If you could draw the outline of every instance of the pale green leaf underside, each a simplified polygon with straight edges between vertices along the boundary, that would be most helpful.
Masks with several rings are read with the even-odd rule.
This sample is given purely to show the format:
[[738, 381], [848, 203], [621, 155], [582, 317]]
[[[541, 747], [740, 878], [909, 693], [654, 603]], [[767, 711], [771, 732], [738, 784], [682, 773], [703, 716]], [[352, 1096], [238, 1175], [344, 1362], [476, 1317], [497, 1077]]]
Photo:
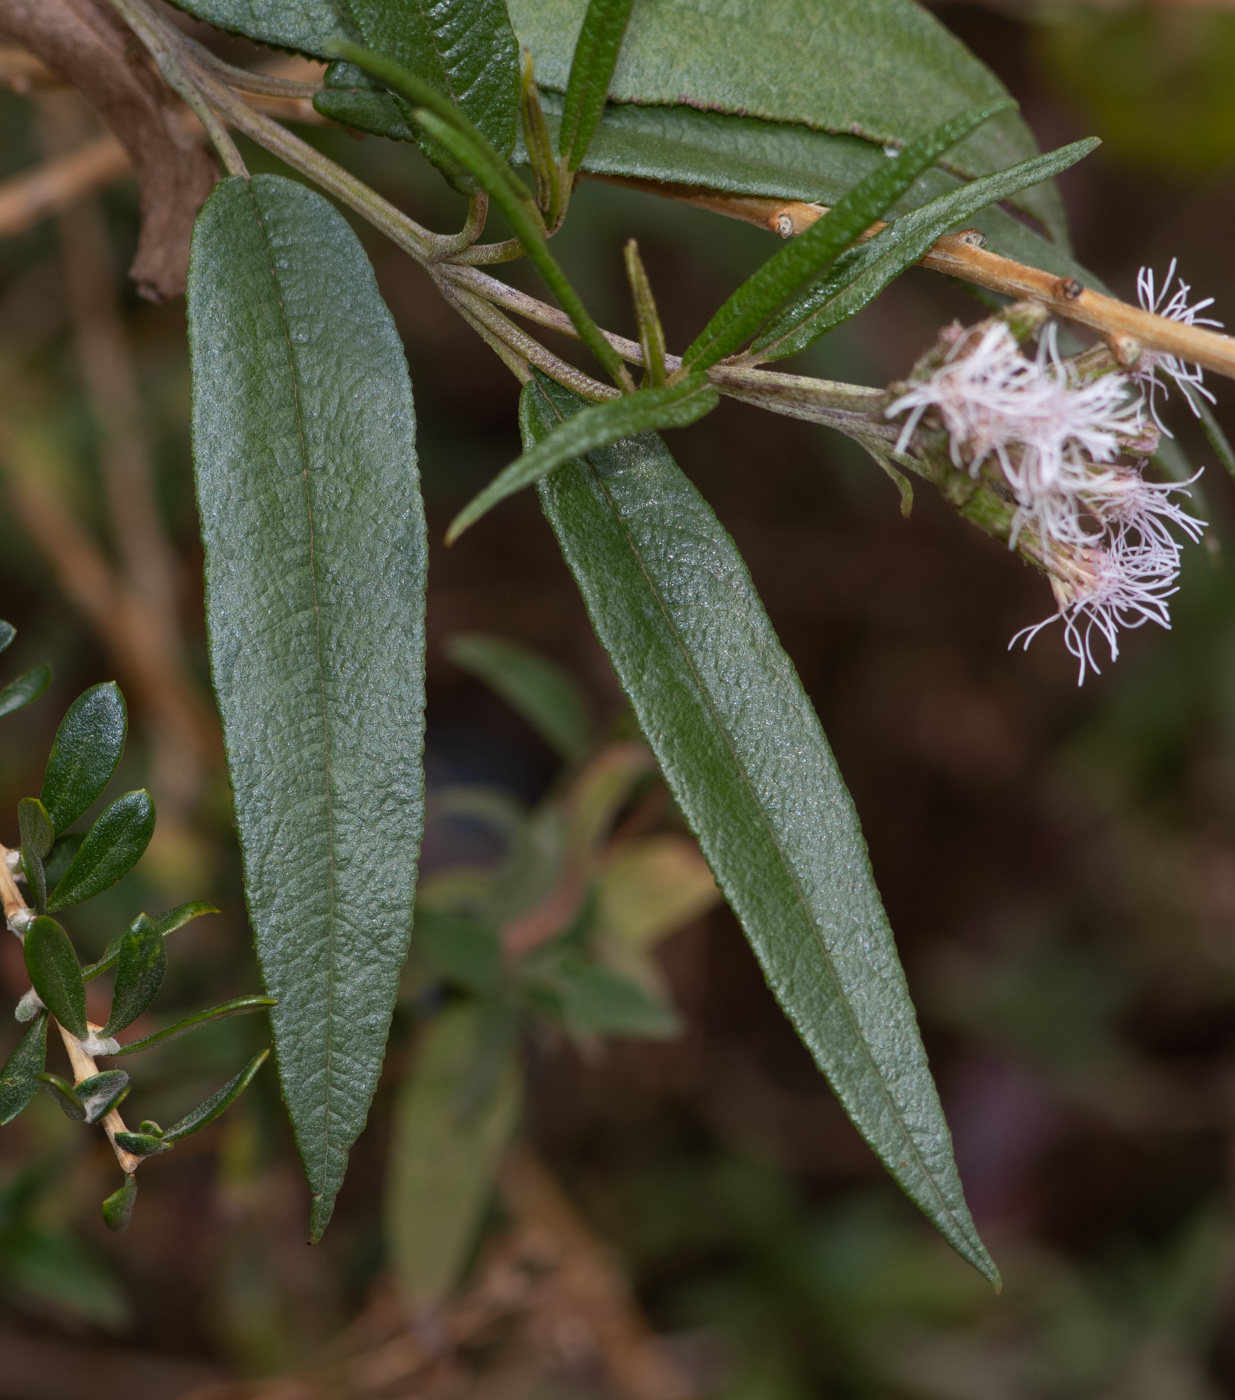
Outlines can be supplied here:
[[[853, 1120], [900, 1184], [960, 1253], [990, 1278], [998, 1276], [971, 1222], [890, 927], [878, 896], [856, 813], [811, 705], [775, 635], [732, 541], [655, 435], [644, 434], [560, 467], [538, 485], [543, 505], [592, 618], [674, 794], [759, 958], [770, 985]], [[524, 389], [522, 418], [526, 443], [537, 442], [583, 402], [541, 378]]]
[[224, 180], [206, 204], [194, 233], [189, 282], [194, 448], [206, 560], [206, 601], [213, 676], [223, 718], [249, 902], [266, 989], [279, 1001], [271, 1016], [285, 1097], [314, 1196], [313, 1233], [323, 1229], [378, 1078], [401, 963], [407, 950], [423, 809], [422, 743], [426, 542], [414, 443], [414, 410], [402, 347], [361, 246], [340, 215], [324, 198], [285, 178]]
[[[872, 143], [902, 145], [971, 107], [984, 106], [1008, 94], [995, 76], [929, 13], [911, 0], [636, 0], [609, 90], [613, 102], [734, 114], [831, 133], [850, 133]], [[540, 84], [564, 92], [587, 0], [510, 0], [509, 11], [519, 42], [532, 50]], [[947, 158], [962, 175], [986, 174], [1037, 153], [1033, 137], [1022, 119], [1011, 110], [972, 135]], [[1027, 194], [1024, 206], [1058, 238], [1065, 238], [1062, 208], [1052, 185]]]

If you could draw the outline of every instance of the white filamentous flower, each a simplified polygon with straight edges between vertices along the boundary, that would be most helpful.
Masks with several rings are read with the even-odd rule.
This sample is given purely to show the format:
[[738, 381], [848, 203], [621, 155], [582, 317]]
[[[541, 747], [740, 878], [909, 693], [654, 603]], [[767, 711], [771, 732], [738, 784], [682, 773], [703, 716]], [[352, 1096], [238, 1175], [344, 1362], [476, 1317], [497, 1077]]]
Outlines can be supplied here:
[[[1164, 352], [1143, 349], [1131, 373], [1141, 388], [1147, 392], [1150, 412], [1160, 430], [1172, 437], [1157, 411], [1157, 395], [1168, 392], [1157, 373], [1161, 371], [1175, 381], [1195, 416], [1200, 416], [1200, 410], [1192, 395], [1197, 392], [1213, 404], [1215, 396], [1203, 385], [1203, 372], [1199, 365], [1187, 363]], [[1222, 328], [1223, 322], [1197, 314], [1213, 304], [1214, 297], [1204, 298], [1192, 306], [1187, 305], [1191, 287], [1180, 277], [1176, 279], [1177, 260], [1173, 258], [1159, 291], [1152, 268], [1141, 267], [1137, 281], [1138, 299], [1143, 310], [1185, 324]], [[1173, 295], [1170, 289], [1173, 279], [1179, 282]]]
[[1109, 373], [1085, 383], [1059, 354], [1053, 325], [1046, 327], [1035, 360], [1026, 357], [1005, 323], [993, 321], [965, 333], [951, 332], [952, 348], [928, 379], [912, 384], [887, 410], [888, 416], [910, 412], [897, 445], [903, 452], [926, 411], [934, 409], [948, 434], [952, 462], [976, 477], [988, 461], [996, 464], [1017, 505], [1008, 543], [1013, 548], [1026, 533], [1025, 550], [1048, 571], [1059, 610], [1013, 637], [1027, 645], [1047, 624], [1062, 619], [1067, 649], [1079, 660], [1079, 684], [1088, 670], [1098, 671], [1093, 642], [1104, 639], [1114, 661], [1118, 655], [1118, 631], [1152, 622], [1170, 628], [1167, 600], [1176, 590], [1181, 546], [1170, 526], [1196, 541], [1205, 527], [1172, 498], [1190, 484], [1145, 482], [1139, 467], [1119, 459], [1152, 453], [1157, 433], [1143, 416], [1143, 400], [1125, 374]]

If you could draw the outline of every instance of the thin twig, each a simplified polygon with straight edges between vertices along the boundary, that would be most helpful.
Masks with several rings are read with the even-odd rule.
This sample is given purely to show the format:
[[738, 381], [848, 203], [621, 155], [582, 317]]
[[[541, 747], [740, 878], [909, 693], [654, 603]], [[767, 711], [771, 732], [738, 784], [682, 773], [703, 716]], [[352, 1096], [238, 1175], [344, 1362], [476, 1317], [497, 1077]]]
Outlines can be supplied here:
[[77, 149], [0, 184], [0, 238], [22, 234], [50, 215], [59, 213], [84, 197], [109, 187], [133, 172], [129, 156], [119, 141], [109, 133], [87, 141]]

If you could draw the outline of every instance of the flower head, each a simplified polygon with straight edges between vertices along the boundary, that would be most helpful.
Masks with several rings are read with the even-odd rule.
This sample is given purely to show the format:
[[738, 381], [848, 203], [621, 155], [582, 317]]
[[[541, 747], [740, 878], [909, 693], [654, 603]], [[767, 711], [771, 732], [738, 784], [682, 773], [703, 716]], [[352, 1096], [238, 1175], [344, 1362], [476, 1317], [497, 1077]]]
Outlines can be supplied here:
[[[1148, 395], [1150, 412], [1161, 431], [1171, 436], [1158, 413], [1157, 396], [1168, 392], [1159, 375], [1159, 371], [1174, 380], [1195, 416], [1201, 415], [1192, 393], [1201, 394], [1212, 403], [1215, 396], [1203, 385], [1203, 372], [1198, 365], [1185, 362], [1172, 355], [1144, 349], [1130, 374]], [[1159, 289], [1152, 268], [1141, 267], [1137, 280], [1138, 300], [1144, 310], [1184, 324], [1222, 328], [1223, 322], [1197, 314], [1213, 304], [1213, 297], [1204, 298], [1189, 307], [1190, 285], [1176, 277], [1177, 260], [1173, 258]], [[1178, 284], [1173, 295], [1169, 289], [1174, 279]]]

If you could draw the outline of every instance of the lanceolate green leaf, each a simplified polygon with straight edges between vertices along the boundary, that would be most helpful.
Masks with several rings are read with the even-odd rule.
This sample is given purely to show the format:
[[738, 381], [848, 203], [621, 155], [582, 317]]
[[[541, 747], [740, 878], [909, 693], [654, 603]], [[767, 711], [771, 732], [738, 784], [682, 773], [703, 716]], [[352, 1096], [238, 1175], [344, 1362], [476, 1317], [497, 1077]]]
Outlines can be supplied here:
[[51, 667], [45, 664], [40, 664], [0, 689], [0, 717], [13, 713], [30, 704], [42, 694], [50, 683], [52, 676]]
[[577, 170], [585, 156], [605, 105], [608, 88], [631, 10], [632, 0], [589, 0], [575, 49], [566, 90], [560, 145], [561, 157], [570, 171]]
[[105, 683], [90, 688], [73, 702], [59, 726], [45, 772], [41, 798], [57, 833], [63, 832], [98, 798], [114, 772], [124, 748], [127, 731], [127, 716], [123, 698], [115, 683]]
[[[996, 102], [1007, 94], [995, 76], [935, 19], [911, 0], [642, 0], [636, 0], [609, 90], [613, 103], [743, 116], [814, 133], [850, 133], [875, 146], [904, 146], [963, 109]], [[587, 0], [508, 0], [518, 40], [532, 50], [540, 84], [564, 92]], [[1019, 116], [1010, 110], [971, 137], [948, 158], [956, 172], [968, 176], [987, 174], [1036, 153], [1033, 137]], [[1062, 240], [1064, 224], [1057, 192], [1047, 185], [1021, 197], [1022, 206]]]
[[587, 749], [591, 732], [591, 722], [586, 703], [573, 681], [560, 667], [539, 654], [506, 639], [478, 634], [455, 634], [446, 644], [447, 654], [454, 663], [486, 683], [524, 717], [567, 761], [578, 760]]
[[37, 1091], [39, 1083], [38, 1077], [45, 1065], [47, 1016], [41, 1012], [32, 1022], [0, 1071], [0, 1126], [6, 1125], [18, 1116], [28, 1105]]
[[441, 1303], [458, 1279], [491, 1189], [498, 1162], [517, 1120], [521, 1096], [517, 1066], [509, 1053], [480, 1104], [468, 1105], [460, 1093], [480, 1050], [481, 1012], [473, 1002], [456, 1006], [439, 1015], [424, 1035], [397, 1102], [386, 1197], [386, 1230], [391, 1263], [405, 1303], [416, 1311]]
[[153, 801], [146, 790], [136, 790], [124, 795], [106, 809], [91, 828], [69, 867], [51, 893], [48, 906], [52, 912], [87, 900], [109, 888], [125, 875], [143, 855], [153, 835], [156, 817]]
[[185, 1018], [161, 1031], [122, 1046], [115, 1054], [122, 1055], [140, 1053], [157, 1045], [165, 1044], [201, 1027], [214, 1022], [268, 1008], [276, 1004], [272, 998], [250, 995], [222, 1004]]
[[[890, 928], [876, 891], [856, 814], [813, 710], [763, 611], [739, 554], [713, 514], [654, 435], [622, 442], [554, 472], [539, 485], [542, 504], [578, 583], [598, 635], [607, 649], [666, 778], [765, 970], [768, 981], [855, 1123], [896, 1179], [960, 1253], [991, 1278], [998, 1277], [970, 1219]], [[524, 389], [522, 420], [529, 445], [550, 433], [582, 402], [539, 376]]]
[[227, 179], [212, 193], [195, 230], [188, 281], [194, 448], [206, 560], [206, 601], [213, 675], [224, 723], [250, 907], [267, 991], [279, 1000], [272, 1017], [282, 1083], [314, 1198], [312, 1234], [323, 1230], [376, 1084], [410, 928], [423, 810], [422, 743], [426, 545], [415, 453], [414, 410], [402, 347], [366, 257], [347, 224], [323, 198], [284, 178]]
[[32, 921], [25, 935], [24, 946], [25, 963], [35, 991], [48, 1009], [67, 1030], [80, 1039], [87, 1036], [85, 989], [76, 954], [66, 932], [57, 921], [47, 916], [39, 916]]
[[532, 484], [564, 462], [643, 430], [687, 426], [709, 413], [719, 402], [719, 393], [703, 373], [695, 373], [674, 384], [645, 390], [586, 408], [508, 466], [456, 516], [446, 535], [448, 545], [503, 499]]
[[768, 361], [796, 353], [867, 305], [890, 281], [923, 256], [937, 238], [990, 203], [1005, 198], [1008, 193], [1061, 172], [1090, 153], [1100, 143], [1095, 137], [1021, 163], [997, 174], [984, 177], [900, 217], [870, 241], [854, 249], [782, 311], [755, 340], [751, 347]]
[[[220, 912], [216, 907], [204, 901], [193, 901], [181, 905], [156, 917], [152, 918], [144, 914], [139, 914], [126, 933], [136, 929], [143, 920], [150, 922], [164, 938], [200, 915]], [[98, 961], [83, 968], [83, 979], [89, 981], [114, 966], [119, 957], [125, 933], [108, 944], [103, 954]]]
[[798, 286], [830, 263], [875, 220], [881, 216], [916, 177], [963, 136], [989, 119], [992, 108], [964, 112], [906, 148], [893, 162], [866, 177], [825, 216], [771, 258], [727, 299], [683, 357], [683, 365], [707, 368], [742, 345]]
[[168, 1145], [207, 1126], [224, 1113], [249, 1084], [269, 1054], [269, 1050], [263, 1050], [253, 1057], [243, 1070], [208, 1099], [162, 1134], [162, 1142]]
[[148, 917], [141, 915], [123, 937], [119, 953], [111, 1010], [102, 1034], [104, 1038], [111, 1037], [137, 1019], [148, 1007], [161, 986], [167, 968], [167, 955], [164, 937]]

